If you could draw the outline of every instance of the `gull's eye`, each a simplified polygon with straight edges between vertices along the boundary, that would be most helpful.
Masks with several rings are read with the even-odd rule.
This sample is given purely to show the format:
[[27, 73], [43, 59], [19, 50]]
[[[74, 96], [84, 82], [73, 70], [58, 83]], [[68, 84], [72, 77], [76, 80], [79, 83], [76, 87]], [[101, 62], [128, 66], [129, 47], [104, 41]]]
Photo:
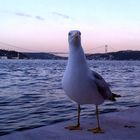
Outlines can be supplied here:
[[70, 36], [71, 35], [70, 31], [68, 35]]

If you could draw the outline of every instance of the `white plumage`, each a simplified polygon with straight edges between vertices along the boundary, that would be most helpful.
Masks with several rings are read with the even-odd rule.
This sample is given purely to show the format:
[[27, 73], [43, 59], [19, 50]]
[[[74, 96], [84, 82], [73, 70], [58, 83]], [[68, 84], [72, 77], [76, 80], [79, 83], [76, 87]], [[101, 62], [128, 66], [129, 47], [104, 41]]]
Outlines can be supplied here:
[[113, 95], [110, 90], [108, 85], [102, 77], [98, 74], [90, 69], [87, 64], [85, 55], [81, 45], [81, 35], [80, 31], [79, 31], [73, 30], [75, 31], [71, 31], [70, 30], [68, 39], [69, 41], [69, 51], [70, 49], [69, 55], [68, 62], [62, 81], [62, 85], [65, 92], [70, 98], [79, 104], [93, 104], [98, 105], [104, 102], [105, 99], [108, 99], [113, 100]]
[[81, 110], [80, 105], [85, 104], [94, 104], [96, 105], [96, 109], [97, 127], [95, 128], [90, 129], [88, 130], [94, 133], [101, 133], [105, 132], [100, 128], [99, 118], [98, 105], [104, 102], [105, 99], [113, 101], [115, 101], [115, 97], [121, 97], [111, 92], [109, 86], [103, 78], [97, 73], [89, 69], [88, 64], [87, 64], [85, 55], [81, 45], [81, 35], [80, 31], [73, 30], [75, 31], [69, 31], [68, 41], [69, 39], [69, 51], [70, 49], [69, 55], [68, 62], [62, 81], [62, 85], [65, 92], [68, 96], [78, 104], [78, 115], [77, 124], [73, 126], [64, 127], [67, 129], [72, 130], [81, 130], [80, 123], [80, 112]]

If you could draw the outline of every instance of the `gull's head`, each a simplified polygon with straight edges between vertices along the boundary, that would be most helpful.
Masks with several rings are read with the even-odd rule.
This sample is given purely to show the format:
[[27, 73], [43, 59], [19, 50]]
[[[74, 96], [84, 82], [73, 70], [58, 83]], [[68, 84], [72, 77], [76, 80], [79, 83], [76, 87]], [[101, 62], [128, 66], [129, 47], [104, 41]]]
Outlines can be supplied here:
[[69, 32], [68, 35], [68, 40], [70, 45], [79, 46], [81, 46], [81, 32], [77, 30], [73, 30]]

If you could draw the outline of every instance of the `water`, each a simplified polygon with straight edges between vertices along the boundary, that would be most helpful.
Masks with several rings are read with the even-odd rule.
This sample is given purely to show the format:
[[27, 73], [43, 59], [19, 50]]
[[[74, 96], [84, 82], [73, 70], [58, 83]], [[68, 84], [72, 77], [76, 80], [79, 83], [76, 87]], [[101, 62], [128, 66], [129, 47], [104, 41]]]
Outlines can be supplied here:
[[[19, 130], [23, 130], [51, 124], [72, 119], [76, 119], [76, 104], [69, 99], [64, 93], [61, 87], [61, 81], [64, 70], [66, 66], [67, 61], [42, 60], [0, 60], [0, 135], [2, 135], [13, 132]], [[111, 86], [112, 91], [123, 96], [116, 101], [118, 102], [105, 102], [100, 108], [101, 113], [105, 113], [123, 110], [135, 106], [140, 106], [140, 61], [88, 61], [90, 68], [98, 72], [108, 81]], [[95, 105], [83, 105], [82, 108], [81, 118], [88, 117], [92, 119], [95, 114]]]

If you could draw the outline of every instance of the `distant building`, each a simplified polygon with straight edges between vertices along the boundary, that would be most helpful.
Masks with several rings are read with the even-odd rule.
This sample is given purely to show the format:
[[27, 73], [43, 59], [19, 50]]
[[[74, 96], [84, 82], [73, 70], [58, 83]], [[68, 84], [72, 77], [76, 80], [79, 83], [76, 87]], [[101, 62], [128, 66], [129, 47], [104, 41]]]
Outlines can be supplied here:
[[17, 56], [12, 57], [12, 59], [19, 59], [19, 53], [17, 53]]
[[0, 56], [0, 59], [8, 59], [7, 56]]

